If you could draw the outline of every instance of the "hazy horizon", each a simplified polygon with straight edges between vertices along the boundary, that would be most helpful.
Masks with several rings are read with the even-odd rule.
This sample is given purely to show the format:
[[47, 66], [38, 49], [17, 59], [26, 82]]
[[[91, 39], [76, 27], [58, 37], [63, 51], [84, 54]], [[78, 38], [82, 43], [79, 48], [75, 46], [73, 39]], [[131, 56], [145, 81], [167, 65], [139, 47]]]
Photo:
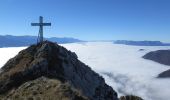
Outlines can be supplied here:
[[[107, 41], [105, 42], [112, 41], [123, 40], [127, 40], [125, 39], [119, 39], [115, 40], [111, 39], [113, 40], [83, 40], [81, 41], [93, 42], [97, 41], [95, 42], [99, 41], [103, 41], [101, 42]], [[129, 40], [126, 41], [159, 41], [165, 43], [170, 43], [170, 41], [166, 41], [154, 40], [134, 40], [136, 39], [132, 40], [129, 39]], [[58, 38], [71, 38], [80, 40], [82, 39], [71, 37], [64, 37], [60, 36], [62, 37], [57, 36], [59, 37], [55, 36], [50, 36], [52, 37], [48, 36], [50, 37], [44, 37], [47, 38], [55, 38], [53, 37]], [[8, 34], [4, 35], [0, 35], [1, 36], [30, 36], [37, 37], [39, 36], [33, 35], [11, 35]]]

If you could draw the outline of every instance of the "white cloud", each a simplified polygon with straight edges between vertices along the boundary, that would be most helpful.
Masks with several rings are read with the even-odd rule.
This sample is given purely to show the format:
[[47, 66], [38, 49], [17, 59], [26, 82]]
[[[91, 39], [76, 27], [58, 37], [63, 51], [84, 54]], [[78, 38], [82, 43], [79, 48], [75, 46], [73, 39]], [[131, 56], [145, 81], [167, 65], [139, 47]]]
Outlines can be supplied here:
[[[160, 73], [170, 68], [170, 66], [168, 66], [162, 65], [152, 61], [141, 58], [142, 56], [148, 52], [161, 49], [170, 49], [170, 47], [163, 47], [159, 46], [159, 47], [140, 46], [136, 46], [118, 45], [110, 43], [104, 42], [106, 43], [93, 42], [95, 43], [77, 44], [76, 43], [69, 45], [71, 44], [64, 44], [64, 46], [72, 51], [76, 52], [80, 60], [89, 65], [94, 70], [102, 75], [105, 79], [107, 83], [111, 86], [118, 92], [119, 96], [129, 94], [133, 94], [139, 96], [140, 96], [146, 100], [168, 100], [170, 97], [169, 92], [170, 94], [169, 86], [170, 88], [170, 79], [160, 79], [154, 78]], [[139, 49], [145, 49], [145, 51], [139, 51]]]
[[20, 52], [21, 50], [27, 48], [25, 47], [10, 47], [8, 48], [0, 48], [0, 67], [4, 65], [9, 59], [13, 57], [17, 54], [18, 54], [19, 50]]

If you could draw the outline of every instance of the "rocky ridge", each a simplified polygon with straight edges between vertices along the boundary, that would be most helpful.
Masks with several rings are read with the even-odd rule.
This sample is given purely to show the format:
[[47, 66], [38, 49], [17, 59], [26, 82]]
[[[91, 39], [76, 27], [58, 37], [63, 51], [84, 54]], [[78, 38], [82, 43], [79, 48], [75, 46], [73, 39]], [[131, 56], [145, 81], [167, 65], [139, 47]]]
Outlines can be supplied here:
[[86, 65], [80, 61], [78, 59], [77, 55], [74, 53], [57, 44], [47, 41], [40, 44], [33, 45], [24, 50], [20, 51], [18, 55], [11, 59], [2, 67], [0, 75], [0, 99], [9, 99], [16, 100], [20, 99], [41, 100], [49, 100], [47, 99], [54, 100], [118, 100], [116, 92], [109, 86], [105, 82], [103, 78], [93, 71]]

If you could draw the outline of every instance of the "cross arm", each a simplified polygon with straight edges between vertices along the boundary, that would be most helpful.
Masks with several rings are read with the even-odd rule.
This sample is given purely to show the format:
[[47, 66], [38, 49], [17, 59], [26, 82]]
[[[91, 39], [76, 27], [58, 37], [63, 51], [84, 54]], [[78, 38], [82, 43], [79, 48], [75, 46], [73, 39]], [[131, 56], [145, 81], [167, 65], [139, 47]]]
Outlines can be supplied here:
[[51, 23], [31, 23], [31, 26], [51, 26]]
[[40, 24], [38, 23], [31, 23], [31, 26], [40, 26]]
[[41, 25], [46, 26], [51, 26], [51, 23], [44, 23]]

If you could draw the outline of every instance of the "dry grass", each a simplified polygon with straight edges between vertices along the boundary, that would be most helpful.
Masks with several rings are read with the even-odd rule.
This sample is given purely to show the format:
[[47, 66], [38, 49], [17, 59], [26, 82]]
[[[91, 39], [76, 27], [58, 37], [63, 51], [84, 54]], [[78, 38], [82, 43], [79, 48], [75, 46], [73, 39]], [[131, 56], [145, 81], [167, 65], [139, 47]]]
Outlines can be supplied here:
[[7, 100], [5, 99], [14, 100], [87, 100], [87, 98], [83, 96], [82, 96], [80, 92], [72, 88], [71, 87], [69, 84], [60, 82], [60, 81], [54, 79], [50, 79], [43, 77], [40, 78], [29, 82], [23, 83], [21, 86], [16, 89], [10, 91], [6, 94], [4, 95], [0, 95], [0, 100]]
[[121, 96], [120, 99], [121, 100], [143, 100], [143, 99], [137, 96], [129, 95], [125, 96]]

